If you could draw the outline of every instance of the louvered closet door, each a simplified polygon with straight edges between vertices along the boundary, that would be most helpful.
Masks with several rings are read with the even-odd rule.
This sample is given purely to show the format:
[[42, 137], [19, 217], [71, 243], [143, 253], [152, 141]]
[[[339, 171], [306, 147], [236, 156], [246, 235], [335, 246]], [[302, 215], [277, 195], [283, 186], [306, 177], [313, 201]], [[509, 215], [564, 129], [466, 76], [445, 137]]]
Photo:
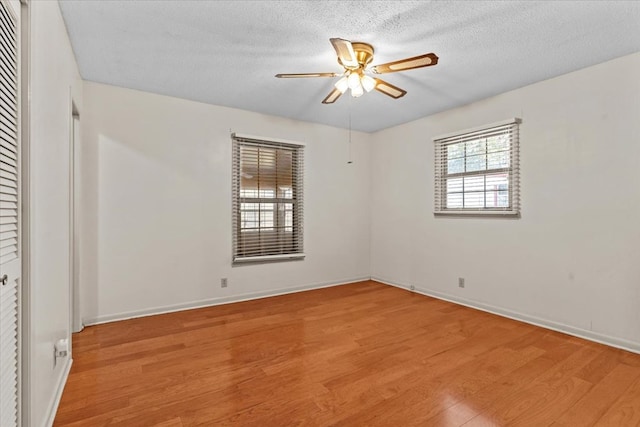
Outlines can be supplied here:
[[0, 427], [13, 427], [18, 425], [18, 380], [19, 376], [18, 353], [18, 321], [19, 283], [21, 267], [20, 262], [20, 227], [19, 208], [20, 204], [19, 181], [19, 165], [18, 93], [18, 39], [17, 23], [12, 6], [2, 1], [0, 5], [0, 280]]

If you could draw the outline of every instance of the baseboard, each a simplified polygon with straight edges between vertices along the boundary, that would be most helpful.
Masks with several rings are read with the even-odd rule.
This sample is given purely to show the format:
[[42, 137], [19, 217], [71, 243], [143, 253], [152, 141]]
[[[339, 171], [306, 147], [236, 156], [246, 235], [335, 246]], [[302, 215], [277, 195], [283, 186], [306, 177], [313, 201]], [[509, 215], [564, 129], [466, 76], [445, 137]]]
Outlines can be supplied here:
[[574, 336], [584, 339], [613, 347], [640, 354], [640, 343], [579, 328], [569, 325], [545, 319], [519, 312], [467, 299], [461, 298], [457, 296], [415, 286], [411, 290], [411, 286], [379, 277], [373, 276], [372, 280], [388, 285], [411, 291], [457, 304], [480, 310], [515, 320]]
[[65, 365], [63, 368], [63, 372], [61, 376], [55, 392], [54, 398], [49, 408], [48, 415], [45, 426], [49, 427], [53, 426], [58, 407], [61, 400], [65, 385], [66, 385], [73, 361], [71, 358], [65, 358]]
[[109, 315], [99, 316], [92, 318], [84, 319], [83, 324], [88, 326], [154, 315], [161, 314], [225, 304], [245, 301], [287, 294], [329, 287], [338, 286], [363, 281], [370, 280], [370, 276], [333, 281], [316, 283], [293, 287], [277, 289], [209, 299], [147, 309]]

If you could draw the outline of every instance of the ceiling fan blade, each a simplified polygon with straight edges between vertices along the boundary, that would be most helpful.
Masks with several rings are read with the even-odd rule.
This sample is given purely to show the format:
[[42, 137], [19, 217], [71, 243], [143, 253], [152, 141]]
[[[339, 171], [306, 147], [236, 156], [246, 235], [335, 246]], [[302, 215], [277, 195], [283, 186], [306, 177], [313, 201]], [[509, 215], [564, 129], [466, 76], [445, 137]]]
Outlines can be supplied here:
[[356, 57], [356, 54], [350, 41], [338, 38], [331, 38], [330, 40], [337, 54], [339, 61], [344, 67], [351, 68], [358, 68], [359, 64]]
[[395, 99], [402, 97], [408, 92], [387, 82], [380, 79], [375, 79], [376, 83], [375, 89], [378, 91]]
[[433, 53], [430, 53], [387, 63], [374, 66], [371, 69], [372, 72], [378, 74], [402, 71], [436, 65], [438, 62], [438, 57]]
[[335, 88], [327, 95], [327, 97], [321, 102], [324, 104], [331, 104], [335, 102], [342, 94], [342, 92]]
[[335, 77], [339, 75], [340, 74], [334, 73], [299, 73], [295, 74], [276, 74], [275, 77], [280, 78], [298, 78], [319, 77]]

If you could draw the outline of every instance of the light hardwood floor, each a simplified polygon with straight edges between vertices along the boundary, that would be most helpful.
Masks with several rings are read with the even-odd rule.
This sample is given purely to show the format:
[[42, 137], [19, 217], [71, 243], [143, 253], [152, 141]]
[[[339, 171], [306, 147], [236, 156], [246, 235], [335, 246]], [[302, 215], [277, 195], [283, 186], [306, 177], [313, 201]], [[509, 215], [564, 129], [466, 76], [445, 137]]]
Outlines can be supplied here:
[[507, 425], [512, 426], [640, 426], [640, 356], [580, 339], [369, 281], [264, 299], [155, 316], [89, 327], [74, 336], [74, 362], [54, 426], [270, 426], [308, 425], [455, 426]]

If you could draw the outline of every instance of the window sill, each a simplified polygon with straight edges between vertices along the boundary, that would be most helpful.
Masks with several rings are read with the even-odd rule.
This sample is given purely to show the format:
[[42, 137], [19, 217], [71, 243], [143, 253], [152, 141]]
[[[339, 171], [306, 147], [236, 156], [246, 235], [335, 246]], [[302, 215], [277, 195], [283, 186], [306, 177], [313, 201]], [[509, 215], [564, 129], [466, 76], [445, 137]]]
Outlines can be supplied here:
[[258, 256], [242, 257], [234, 258], [232, 264], [233, 266], [242, 265], [252, 264], [267, 263], [277, 262], [294, 261], [304, 260], [306, 254], [287, 254], [283, 255], [278, 255]]
[[509, 218], [516, 219], [520, 218], [520, 213], [517, 211], [504, 211], [484, 210], [480, 211], [468, 210], [447, 210], [443, 211], [434, 212], [434, 216], [439, 217], [491, 217], [502, 218], [506, 217]]

